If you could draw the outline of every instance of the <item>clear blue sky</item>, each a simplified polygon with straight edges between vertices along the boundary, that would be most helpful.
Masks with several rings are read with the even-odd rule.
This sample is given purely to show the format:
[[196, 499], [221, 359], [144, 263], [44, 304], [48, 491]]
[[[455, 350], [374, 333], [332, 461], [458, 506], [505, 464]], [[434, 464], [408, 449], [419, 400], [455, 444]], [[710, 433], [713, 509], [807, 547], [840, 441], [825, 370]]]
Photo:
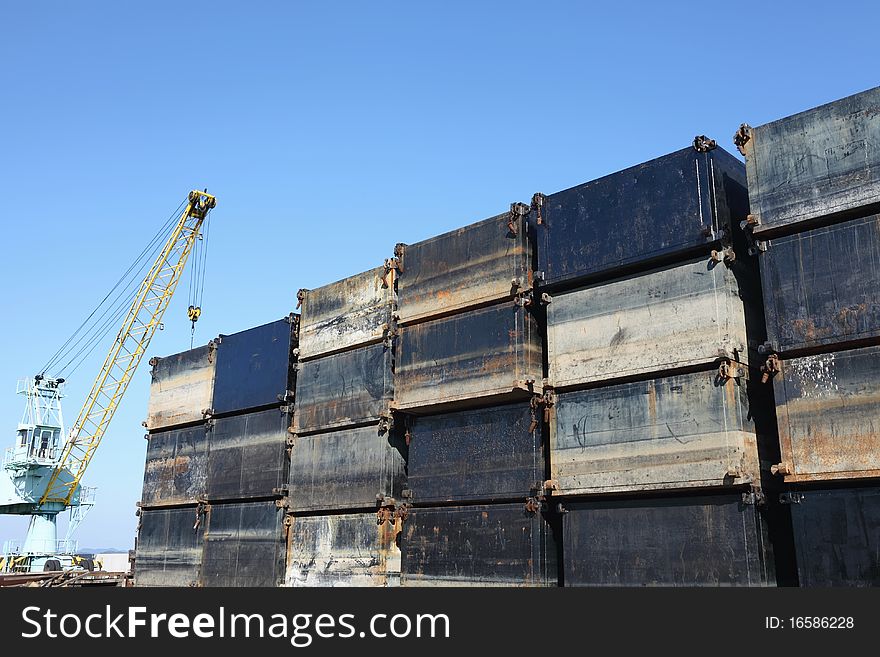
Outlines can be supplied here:
[[[490, 216], [537, 191], [553, 192], [685, 146], [698, 134], [707, 134], [732, 151], [731, 136], [742, 121], [757, 125], [877, 85], [876, 3], [750, 2], [723, 3], [543, 2], [38, 2], [4, 3], [0, 13], [0, 219], [3, 225], [0, 402], [4, 446], [11, 443], [22, 406], [14, 393], [16, 378], [33, 375], [101, 297], [192, 186], [216, 193], [206, 289], [197, 342], [279, 318], [293, 310], [297, 288], [314, 287], [381, 264], [396, 242], [412, 242]], [[79, 531], [81, 546], [128, 548], [133, 541], [145, 450], [141, 421], [146, 415], [150, 367], [143, 363], [86, 477], [98, 490], [98, 504]], [[147, 355], [176, 353], [190, 346], [183, 285]], [[67, 415], [72, 422], [103, 356], [97, 352], [68, 385]], [[25, 520], [0, 517], [0, 539], [24, 537]]]

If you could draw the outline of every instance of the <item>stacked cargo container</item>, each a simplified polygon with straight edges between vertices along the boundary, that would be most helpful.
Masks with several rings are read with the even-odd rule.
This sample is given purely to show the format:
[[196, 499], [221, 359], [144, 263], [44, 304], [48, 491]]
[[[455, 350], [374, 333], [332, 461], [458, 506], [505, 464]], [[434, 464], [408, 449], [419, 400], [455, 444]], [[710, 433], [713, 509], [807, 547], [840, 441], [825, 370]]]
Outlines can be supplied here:
[[527, 221], [528, 207], [515, 203], [509, 212], [415, 244], [397, 246], [396, 257], [399, 329], [394, 404], [409, 447], [408, 482], [402, 540], [402, 584], [408, 586], [484, 585], [489, 586], [554, 586], [558, 582], [555, 529], [537, 501], [545, 479], [544, 441], [537, 415], [542, 398], [542, 309], [532, 293], [533, 245]]
[[538, 280], [547, 304], [548, 387], [552, 388], [550, 423], [550, 488], [562, 514], [565, 585], [767, 585], [776, 583], [766, 524], [762, 478], [775, 437], [762, 417], [762, 400], [752, 368], [756, 347], [764, 339], [757, 266], [742, 237], [732, 230], [748, 213], [743, 164], [702, 136], [688, 148], [556, 194], [534, 196], [531, 218], [538, 240]]
[[292, 315], [282, 320], [214, 340], [209, 345], [167, 358], [154, 358], [149, 413], [146, 423], [148, 444], [136, 562], [137, 585], [278, 586], [283, 575], [286, 540], [283, 506], [288, 474], [288, 430], [295, 372], [294, 363], [299, 318]]
[[782, 456], [774, 471], [790, 487], [783, 499], [791, 503], [798, 571], [802, 585], [880, 585], [880, 315], [880, 155], [880, 89], [873, 89], [754, 129], [744, 124], [735, 139], [746, 159], [751, 211], [743, 226], [754, 238], [759, 255], [767, 319], [768, 340], [762, 348], [766, 378], [773, 380]]
[[401, 519], [397, 509], [406, 478], [406, 447], [401, 430], [394, 425], [390, 406], [394, 390], [394, 269], [383, 266], [317, 289], [300, 291], [301, 327], [296, 402], [293, 420], [288, 507], [290, 525], [286, 581], [287, 586], [385, 586], [399, 583], [400, 554], [397, 542]]

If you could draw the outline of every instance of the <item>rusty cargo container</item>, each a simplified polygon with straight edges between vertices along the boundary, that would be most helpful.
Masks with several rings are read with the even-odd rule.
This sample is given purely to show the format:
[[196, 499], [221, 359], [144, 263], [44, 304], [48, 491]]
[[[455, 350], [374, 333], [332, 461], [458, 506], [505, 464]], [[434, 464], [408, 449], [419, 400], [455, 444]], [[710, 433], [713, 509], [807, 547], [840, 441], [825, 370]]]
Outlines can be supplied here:
[[752, 289], [757, 302], [758, 291], [749, 281], [744, 265], [734, 261], [730, 266], [704, 258], [556, 295], [547, 307], [549, 380], [554, 387], [567, 387], [704, 365], [723, 359], [747, 364], [750, 360], [745, 303], [749, 303]]
[[851, 478], [880, 477], [880, 353], [880, 345], [852, 350], [821, 354], [785, 360], [773, 378], [782, 462], [776, 469], [789, 482]]
[[289, 409], [285, 406], [241, 415], [223, 417], [210, 420], [208, 436], [210, 444], [208, 458], [207, 499], [212, 500], [240, 500], [278, 495], [279, 491], [287, 482], [289, 463], [287, 452], [290, 421]]
[[639, 492], [700, 487], [761, 486], [761, 472], [756, 431], [750, 408], [747, 386], [752, 385], [743, 379], [725, 379], [718, 376], [717, 369], [557, 394], [551, 415], [550, 434], [550, 478], [556, 482], [554, 494], [567, 495], [620, 492]]
[[408, 586], [496, 586], [541, 587], [558, 585], [556, 542], [551, 526], [540, 513], [527, 511], [523, 503], [411, 509], [403, 525], [401, 536], [401, 585]]
[[147, 436], [148, 442], [141, 504], [146, 507], [194, 504], [205, 497], [207, 486], [208, 460], [208, 443], [205, 423], [191, 427], [159, 432]]
[[297, 380], [297, 390], [293, 426], [294, 432], [300, 435], [321, 431], [376, 422], [381, 417], [388, 415], [393, 394], [393, 349], [381, 343], [322, 357], [301, 363]]
[[794, 492], [784, 496], [790, 501], [799, 581], [802, 587], [851, 587], [880, 586], [880, 488], [876, 487], [840, 488]]
[[880, 215], [873, 215], [766, 241], [766, 251], [759, 256], [766, 309], [768, 341], [771, 349], [783, 353], [834, 345], [839, 346], [880, 338]]
[[515, 296], [530, 289], [532, 281], [532, 248], [525, 211], [520, 214], [512, 210], [508, 212], [414, 244], [399, 245], [398, 313], [401, 324], [442, 316]]
[[392, 319], [391, 315], [394, 302], [394, 270], [380, 267], [313, 290], [300, 290], [298, 296], [301, 312], [299, 346], [299, 357], [303, 360], [385, 340], [390, 335]]
[[401, 519], [377, 521], [376, 512], [311, 516], [294, 516], [290, 518], [287, 571], [285, 585], [292, 587], [383, 587], [400, 585], [400, 551], [396, 539], [401, 529]]
[[743, 164], [722, 149], [698, 138], [693, 146], [575, 187], [546, 196], [536, 195], [531, 216], [537, 235], [538, 270], [542, 272], [544, 287], [553, 288], [613, 275], [620, 270], [648, 267], [659, 261], [685, 258], [697, 252], [708, 253], [712, 245], [732, 239], [732, 228], [748, 215], [748, 202]]
[[515, 404], [429, 416], [414, 417], [408, 422], [409, 456], [407, 464], [409, 499], [413, 504], [426, 505], [452, 501], [465, 502], [484, 502], [498, 500], [524, 499], [543, 487], [545, 476], [545, 460], [539, 418], [528, 401]]
[[204, 532], [204, 515], [201, 511], [203, 507], [190, 506], [173, 508], [141, 509], [137, 543], [134, 577], [136, 586], [193, 586], [197, 585], [202, 555]]
[[660, 498], [564, 502], [563, 530], [564, 538], [564, 581], [567, 586], [772, 586], [776, 582], [772, 551], [768, 539], [764, 517], [756, 505], [744, 502], [741, 493], [731, 494]]
[[231, 335], [221, 335], [217, 340], [216, 370], [212, 411], [214, 415], [238, 413], [291, 401], [295, 382], [294, 351], [297, 346], [298, 316], [291, 315], [286, 318]]
[[756, 234], [800, 229], [808, 222], [827, 217], [844, 216], [852, 212], [876, 212], [880, 199], [880, 86], [801, 113], [754, 128], [742, 126], [735, 139], [745, 157], [751, 209]]
[[387, 430], [377, 424], [296, 437], [291, 452], [289, 484], [289, 504], [292, 512], [341, 510], [374, 508], [379, 504], [399, 500], [406, 481], [406, 442], [400, 431], [394, 428]]
[[205, 413], [212, 406], [215, 371], [215, 346], [212, 342], [207, 345], [166, 357], [155, 357], [150, 360], [152, 377], [148, 407], [147, 429], [153, 431], [204, 421]]
[[284, 510], [275, 500], [266, 501], [223, 504], [212, 504], [208, 507], [202, 563], [198, 584], [207, 587], [279, 587], [283, 581], [287, 541]]
[[503, 302], [495, 305], [447, 317], [400, 328], [397, 347], [394, 408], [416, 412], [450, 409], [454, 405], [492, 404], [527, 397], [542, 391], [542, 343], [540, 330], [532, 311], [513, 302]]

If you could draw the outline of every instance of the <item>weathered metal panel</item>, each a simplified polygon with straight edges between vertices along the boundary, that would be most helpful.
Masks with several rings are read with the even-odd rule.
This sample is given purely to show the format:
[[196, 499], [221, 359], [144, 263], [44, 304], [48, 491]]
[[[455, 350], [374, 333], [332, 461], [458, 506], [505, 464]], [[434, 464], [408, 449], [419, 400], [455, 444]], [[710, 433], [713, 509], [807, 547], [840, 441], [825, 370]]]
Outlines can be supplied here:
[[207, 495], [209, 500], [228, 500], [270, 496], [287, 483], [289, 466], [287, 454], [287, 441], [289, 436], [290, 414], [282, 407], [241, 415], [219, 418], [210, 421]]
[[773, 380], [785, 481], [797, 481], [868, 477], [880, 477], [880, 347], [876, 346], [847, 351], [809, 356], [784, 361]]
[[530, 288], [532, 255], [526, 218], [505, 213], [418, 243], [403, 246], [398, 283], [398, 313], [401, 324], [444, 315], [507, 298]]
[[408, 486], [413, 504], [430, 504], [447, 501], [482, 501], [524, 499], [545, 480], [543, 443], [539, 423], [532, 426], [533, 416], [528, 401], [516, 404], [437, 415], [411, 418], [409, 430]]
[[296, 437], [291, 453], [289, 505], [292, 511], [326, 511], [375, 507], [379, 499], [390, 498], [399, 499], [406, 480], [406, 443], [398, 430], [382, 431], [376, 424], [367, 426]]
[[372, 345], [322, 357], [301, 363], [297, 379], [297, 390], [294, 417], [294, 431], [300, 435], [312, 432], [357, 425], [375, 421], [388, 412], [393, 394], [393, 350], [382, 343]]
[[880, 87], [878, 87], [759, 127], [747, 129], [748, 139], [742, 147], [746, 160], [751, 210], [759, 222], [754, 228], [756, 233], [770, 231], [825, 216], [857, 210], [880, 202]]
[[880, 586], [880, 487], [819, 490], [792, 493], [793, 503], [791, 507], [799, 581], [802, 587], [855, 587]]
[[425, 410], [447, 404], [464, 404], [480, 398], [483, 404], [521, 398], [532, 391], [540, 393], [542, 378], [542, 343], [539, 329], [534, 317], [527, 309], [510, 302], [400, 328], [395, 374], [395, 407], [400, 409]]
[[231, 335], [222, 335], [218, 338], [217, 361], [212, 410], [214, 414], [236, 413], [256, 408], [278, 404], [285, 400], [294, 389], [295, 374], [293, 352], [297, 345], [296, 332], [299, 318], [291, 314], [286, 318]]
[[731, 226], [746, 218], [748, 206], [744, 166], [735, 158], [719, 147], [706, 153], [687, 148], [572, 188], [546, 196], [540, 215], [533, 209], [532, 220], [537, 230], [538, 269], [544, 271], [544, 285], [568, 284], [602, 275], [612, 275], [615, 270], [637, 266], [647, 266], [660, 259], [678, 258], [697, 250], [707, 251], [708, 244], [731, 236]]
[[748, 364], [748, 345], [744, 304], [736, 273], [739, 263], [712, 265], [706, 258], [553, 296], [547, 308], [549, 377], [554, 386], [562, 387], [707, 364], [722, 357]]
[[347, 349], [356, 346], [378, 342], [386, 338], [390, 329], [393, 298], [393, 281], [394, 271], [387, 271], [384, 267], [380, 267], [313, 290], [302, 290], [300, 295], [301, 313], [299, 348], [300, 359], [306, 359]]
[[721, 380], [715, 370], [707, 372], [697, 372], [611, 386], [558, 394], [551, 416], [550, 437], [551, 478], [557, 482], [557, 494], [568, 495], [699, 487], [717, 487], [748, 484], [760, 486], [760, 468], [755, 428], [750, 415], [746, 380]]
[[134, 578], [136, 586], [193, 586], [197, 584], [202, 555], [204, 528], [204, 515], [197, 512], [197, 506], [163, 509], [141, 509], [136, 554]]
[[194, 504], [204, 497], [206, 492], [208, 463], [208, 441], [206, 435], [206, 426], [202, 424], [193, 427], [150, 434], [148, 438], [143, 490], [141, 501], [144, 506], [154, 506], [188, 504]]
[[284, 512], [274, 501], [225, 504], [211, 504], [208, 515], [204, 543], [204, 553], [199, 585], [209, 587], [275, 587], [281, 585], [284, 575], [287, 539], [284, 524]]
[[566, 586], [775, 586], [774, 564], [763, 517], [754, 505], [742, 503], [741, 494], [617, 500], [603, 500], [563, 503], [568, 512], [563, 516], [564, 554], [564, 579]]
[[378, 523], [376, 513], [355, 513], [324, 516], [305, 516], [293, 517], [289, 532], [288, 561], [286, 575], [286, 587], [331, 587], [340, 586], [375, 587], [398, 586], [400, 578], [400, 550], [397, 544], [397, 536], [401, 529], [400, 519]]
[[768, 340], [775, 350], [785, 352], [827, 345], [841, 345], [880, 336], [880, 215], [874, 215], [771, 240], [760, 258], [766, 312]]
[[558, 582], [555, 540], [550, 527], [541, 514], [526, 511], [523, 503], [412, 509], [404, 522], [401, 538], [401, 582], [403, 586], [556, 586]]
[[203, 412], [211, 407], [212, 403], [215, 372], [215, 347], [212, 342], [207, 345], [167, 357], [151, 359], [152, 371], [152, 378], [148, 408], [147, 428], [152, 431], [204, 421]]

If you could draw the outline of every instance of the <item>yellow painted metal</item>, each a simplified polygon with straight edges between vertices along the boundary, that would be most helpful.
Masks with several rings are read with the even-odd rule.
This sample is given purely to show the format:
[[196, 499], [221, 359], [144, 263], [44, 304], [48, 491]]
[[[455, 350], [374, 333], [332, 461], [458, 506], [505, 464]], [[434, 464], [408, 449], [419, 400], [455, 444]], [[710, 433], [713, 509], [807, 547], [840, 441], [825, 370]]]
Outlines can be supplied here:
[[[90, 462], [157, 328], [179, 281], [185, 264], [209, 212], [216, 204], [215, 197], [204, 192], [192, 191], [189, 195], [187, 204], [158, 258], [146, 275], [73, 427], [58, 466], [54, 471], [39, 504], [51, 502], [69, 505]], [[68, 482], [59, 475], [67, 469], [73, 475]]]

